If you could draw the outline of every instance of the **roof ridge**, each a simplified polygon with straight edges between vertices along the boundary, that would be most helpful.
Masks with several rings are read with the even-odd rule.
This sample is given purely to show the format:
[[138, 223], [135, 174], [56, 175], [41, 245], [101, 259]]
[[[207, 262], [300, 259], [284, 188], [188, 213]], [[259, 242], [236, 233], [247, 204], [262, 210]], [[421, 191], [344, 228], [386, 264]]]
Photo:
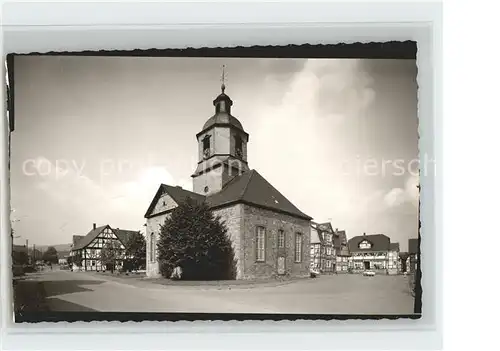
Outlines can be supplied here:
[[243, 199], [244, 196], [252, 179], [253, 176], [256, 171], [252, 169], [252, 170], [247, 171], [250, 172], [249, 178], [242, 192], [242, 193], [239, 198], [242, 199]]

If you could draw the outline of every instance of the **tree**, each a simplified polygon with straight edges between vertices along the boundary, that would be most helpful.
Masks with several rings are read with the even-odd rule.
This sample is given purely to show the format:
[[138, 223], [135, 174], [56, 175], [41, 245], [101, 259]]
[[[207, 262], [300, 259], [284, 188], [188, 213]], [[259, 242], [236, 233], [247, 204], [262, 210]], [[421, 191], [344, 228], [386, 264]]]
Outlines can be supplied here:
[[139, 232], [132, 234], [132, 236], [127, 240], [125, 254], [127, 258], [124, 263], [124, 269], [130, 271], [134, 270], [138, 270], [146, 267], [146, 242], [143, 235]]
[[173, 210], [170, 216], [161, 227], [159, 240], [157, 246], [160, 265], [160, 271], [163, 276], [169, 278], [176, 267], [180, 267], [182, 271], [182, 279], [191, 280], [220, 280], [235, 279], [236, 273], [236, 264], [231, 242], [227, 235], [227, 228], [219, 216], [215, 216], [206, 203], [199, 203], [189, 198]]
[[401, 261], [401, 268], [402, 272], [406, 272], [407, 270], [407, 258], [409, 257], [409, 253], [405, 252], [400, 252], [399, 255], [399, 257]]
[[48, 262], [54, 264], [58, 262], [58, 255], [57, 251], [53, 246], [49, 246], [45, 252], [43, 253], [42, 258], [43, 261]]
[[101, 250], [100, 255], [101, 264], [105, 266], [106, 268], [111, 270], [113, 273], [116, 266], [117, 260], [120, 256], [121, 251], [120, 244], [115, 241], [108, 241]]

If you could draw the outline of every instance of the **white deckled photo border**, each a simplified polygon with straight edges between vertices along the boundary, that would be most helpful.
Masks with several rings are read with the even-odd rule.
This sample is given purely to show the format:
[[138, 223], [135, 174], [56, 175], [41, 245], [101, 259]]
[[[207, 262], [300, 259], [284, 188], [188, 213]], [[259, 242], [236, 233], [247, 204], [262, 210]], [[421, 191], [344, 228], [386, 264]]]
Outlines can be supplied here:
[[[308, 3], [304, 2], [286, 3], [148, 3], [132, 2], [110, 3], [3, 3], [2, 18], [2, 49], [4, 54], [57, 51], [156, 49], [170, 48], [303, 44], [328, 44], [358, 42], [377, 42], [413, 40], [417, 42], [419, 130], [419, 152], [436, 160], [437, 172], [421, 178], [422, 262], [422, 315], [421, 319], [322, 321], [257, 321], [141, 322], [43, 323], [14, 325], [12, 316], [11, 290], [9, 218], [10, 214], [7, 157], [7, 118], [1, 118], [1, 242], [1, 348], [11, 350], [116, 349], [218, 349], [362, 349], [440, 349], [442, 342], [442, 258], [443, 244], [441, 228], [442, 198], [441, 192], [442, 176], [440, 172], [442, 123], [440, 111], [441, 65], [441, 5], [437, 3]], [[2, 89], [2, 107], [6, 100]]]

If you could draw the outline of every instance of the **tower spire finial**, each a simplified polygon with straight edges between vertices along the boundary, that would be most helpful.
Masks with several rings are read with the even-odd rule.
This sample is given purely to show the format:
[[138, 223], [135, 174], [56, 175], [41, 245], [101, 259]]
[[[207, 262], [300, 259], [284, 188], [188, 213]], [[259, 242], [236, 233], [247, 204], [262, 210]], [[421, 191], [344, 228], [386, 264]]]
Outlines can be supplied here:
[[221, 80], [222, 84], [221, 85], [221, 90], [223, 94], [225, 90], [225, 65], [222, 65], [222, 73]]

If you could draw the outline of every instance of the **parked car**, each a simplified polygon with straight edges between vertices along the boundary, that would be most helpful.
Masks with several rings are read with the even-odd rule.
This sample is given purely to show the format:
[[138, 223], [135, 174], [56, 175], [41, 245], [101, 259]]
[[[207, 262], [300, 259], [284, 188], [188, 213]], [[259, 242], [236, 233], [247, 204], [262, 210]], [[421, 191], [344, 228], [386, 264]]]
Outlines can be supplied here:
[[366, 276], [375, 276], [375, 272], [370, 270], [367, 270], [363, 272], [363, 275]]

